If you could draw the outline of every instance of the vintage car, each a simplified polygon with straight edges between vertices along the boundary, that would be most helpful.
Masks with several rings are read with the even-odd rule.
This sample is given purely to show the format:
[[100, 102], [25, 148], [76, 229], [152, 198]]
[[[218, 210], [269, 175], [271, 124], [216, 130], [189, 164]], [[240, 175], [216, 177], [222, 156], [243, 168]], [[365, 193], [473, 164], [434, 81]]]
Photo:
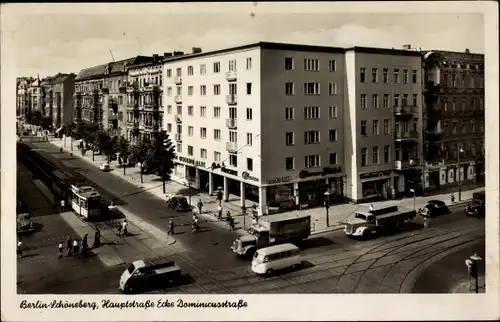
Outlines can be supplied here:
[[17, 215], [17, 231], [18, 233], [22, 233], [31, 232], [35, 230], [32, 216], [28, 213], [22, 213]]
[[419, 209], [419, 213], [421, 216], [425, 216], [430, 217], [450, 213], [450, 211], [448, 207], [445, 203], [445, 202], [438, 200], [429, 200], [425, 206], [423, 208]]
[[168, 206], [178, 212], [183, 212], [190, 211], [191, 207], [188, 202], [186, 198], [181, 196], [174, 196], [167, 201]]

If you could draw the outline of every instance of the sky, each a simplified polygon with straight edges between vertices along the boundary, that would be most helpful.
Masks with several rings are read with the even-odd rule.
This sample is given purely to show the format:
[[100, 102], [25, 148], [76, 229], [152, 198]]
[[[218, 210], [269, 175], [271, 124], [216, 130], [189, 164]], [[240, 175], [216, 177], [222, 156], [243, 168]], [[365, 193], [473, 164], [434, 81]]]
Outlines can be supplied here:
[[[204, 52], [261, 41], [267, 41], [344, 47], [355, 46], [367, 46], [391, 48], [400, 48], [405, 44], [424, 49], [436, 49], [463, 51], [468, 48], [473, 52], [484, 53], [483, 13], [445, 13], [406, 13], [396, 10], [392, 12], [361, 12], [348, 8], [345, 13], [338, 5], [328, 10], [308, 6], [306, 10], [287, 9], [287, 3], [272, 8], [263, 3], [219, 4], [219, 9], [210, 4], [199, 3], [183, 11], [182, 4], [163, 4], [148, 8], [148, 3], [136, 10], [124, 10], [123, 4], [115, 4], [89, 11], [89, 5], [82, 10], [75, 6], [61, 10], [49, 10], [49, 5], [43, 6], [44, 10], [16, 10], [15, 27], [9, 29], [9, 34], [15, 42], [17, 70], [17, 76], [47, 76], [62, 72], [78, 73], [82, 69], [112, 61], [111, 51], [115, 60], [125, 59], [139, 54], [144, 55], [160, 54], [177, 50], [189, 52], [195, 47], [201, 47]], [[230, 7], [232, 10], [222, 10], [220, 5]]]

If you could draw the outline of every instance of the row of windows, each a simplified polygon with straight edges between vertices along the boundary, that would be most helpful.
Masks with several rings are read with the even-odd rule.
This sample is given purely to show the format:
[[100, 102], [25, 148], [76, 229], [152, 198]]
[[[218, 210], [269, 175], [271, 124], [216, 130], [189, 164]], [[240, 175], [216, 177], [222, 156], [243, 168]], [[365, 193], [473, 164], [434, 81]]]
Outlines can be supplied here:
[[[216, 74], [221, 72], [221, 64], [218, 60], [217, 62], [213, 62], [212, 67], [212, 73]], [[237, 67], [236, 60], [230, 60], [228, 63], [228, 71], [236, 71]], [[207, 64], [199, 64], [199, 75], [207, 75]], [[187, 68], [187, 76], [195, 76], [195, 70], [193, 65], [189, 65]], [[246, 61], [246, 70], [252, 70], [252, 58], [247, 56]], [[182, 68], [180, 67], [175, 69], [175, 77], [182, 77]], [[172, 78], [172, 69], [166, 69], [166, 78]]]
[[[379, 148], [380, 147], [376, 146], [372, 148], [372, 164], [380, 164]], [[390, 157], [390, 146], [386, 145], [385, 147], [384, 145], [383, 156], [383, 163], [387, 163], [391, 162]], [[365, 166], [368, 165], [367, 161], [367, 155], [368, 149], [366, 148], [361, 148], [361, 166]], [[398, 160], [400, 156], [398, 155], [400, 152], [399, 148], [396, 148], [396, 157]], [[411, 153], [409, 151], [405, 149], [405, 153]]]
[[[237, 90], [237, 84], [229, 84], [229, 94], [233, 95], [237, 95], [238, 91]], [[213, 84], [213, 95], [221, 95], [221, 84]], [[200, 85], [199, 90], [199, 96], [207, 96], [207, 85]], [[252, 83], [246, 83], [246, 92], [245, 90], [246, 95], [252, 95]], [[194, 96], [194, 86], [187, 86], [187, 96]], [[166, 91], [168, 97], [173, 97], [173, 88], [169, 86]], [[176, 90], [176, 95], [182, 95], [182, 87], [177, 85]]]
[[[464, 143], [460, 144], [460, 156], [463, 157], [471, 156], [475, 157], [479, 153], [484, 153], [484, 143], [480, 141], [475, 142], [471, 142], [470, 144]], [[456, 160], [458, 157], [458, 146], [454, 143], [450, 143], [448, 144], [443, 144], [443, 151], [445, 159], [451, 158]]]
[[[238, 155], [234, 154], [230, 154], [228, 160], [228, 165], [234, 167], [238, 167]], [[246, 158], [246, 168], [249, 172], [254, 170], [253, 163], [253, 158]], [[214, 162], [225, 162], [225, 160], [221, 160], [221, 152], [217, 151], [213, 151], [213, 158]], [[199, 157], [202, 159], [208, 159], [208, 151], [204, 148], [200, 148], [200, 152]], [[188, 144], [187, 149], [187, 156], [194, 156], [194, 147]], [[176, 149], [176, 153], [183, 153], [182, 150], [183, 147], [182, 144], [177, 144]]]
[[[393, 69], [392, 78], [393, 83], [397, 84], [401, 83], [401, 69]], [[371, 83], [379, 83], [379, 76], [380, 72], [378, 68], [371, 68]], [[368, 81], [367, 72], [367, 68], [361, 67], [360, 70], [360, 83], [367, 83]], [[390, 81], [389, 72], [389, 68], [382, 68], [382, 83], [389, 83]], [[410, 71], [407, 69], [402, 69], [402, 84], [409, 84]], [[411, 81], [414, 85], [418, 83], [418, 70], [411, 70]]]
[[[311, 131], [305, 131], [304, 134], [304, 144], [311, 144], [320, 143], [320, 131], [318, 130], [315, 130]], [[295, 145], [295, 133], [293, 132], [286, 132], [285, 135], [285, 142], [287, 146], [290, 146]], [[329, 140], [330, 142], [334, 142], [338, 141], [337, 129], [331, 129], [328, 131], [329, 135]]]
[[[309, 106], [303, 108], [303, 118], [306, 119], [320, 119], [320, 107], [318, 106]], [[294, 120], [295, 118], [295, 108], [293, 107], [285, 107], [285, 113], [284, 111], [285, 120]], [[338, 116], [338, 107], [336, 106], [329, 106], [329, 118], [332, 119], [336, 119]]]
[[478, 74], [452, 74], [442, 73], [442, 83], [444, 86], [457, 87], [482, 88], [484, 88], [484, 75]]
[[[457, 129], [458, 121], [451, 121], [451, 127], [450, 129], [448, 121], [443, 121], [443, 132], [446, 134], [458, 134]], [[466, 120], [462, 120], [461, 125], [461, 133], [463, 134], [467, 133], [467, 128], [468, 124], [470, 125], [471, 133], [476, 133], [477, 129], [475, 120], [470, 120], [469, 122]], [[479, 133], [483, 133], [484, 131], [484, 121], [479, 121]]]
[[[397, 133], [405, 132], [407, 133], [411, 131], [418, 131], [418, 119], [414, 118], [410, 126], [410, 121], [405, 121], [401, 122], [399, 121], [395, 121], [394, 131]], [[391, 127], [390, 125], [391, 121], [386, 118], [383, 122], [384, 135], [388, 135], [391, 134]], [[380, 135], [379, 124], [379, 120], [372, 120], [372, 135]], [[362, 120], [360, 129], [361, 131], [361, 135], [366, 136], [368, 135], [367, 124], [367, 120]], [[401, 130], [401, 125], [403, 127]]]
[[[418, 94], [412, 94], [410, 103], [409, 98], [410, 100], [409, 94], [404, 93], [402, 94], [393, 94], [393, 100], [392, 107], [409, 106], [416, 106], [420, 105], [419, 102], [419, 98]], [[382, 96], [382, 108], [391, 108], [390, 102], [391, 94], [381, 94], [383, 95], [376, 94], [372, 94], [371, 99], [371, 107], [376, 109], [380, 108], [379, 99]], [[362, 93], [364, 94], [360, 94], [360, 109], [366, 109], [368, 105], [367, 104], [367, 94]]]
[[[467, 104], [467, 99], [466, 97], [462, 97], [461, 102], [461, 106], [463, 111], [467, 110], [467, 106], [472, 106], [473, 110], [476, 110], [476, 108], [479, 108], [479, 110], [484, 110], [484, 99], [480, 97], [478, 101], [475, 97], [470, 97], [470, 104]], [[453, 111], [457, 110], [457, 97], [452, 97], [450, 102], [449, 103], [448, 98], [443, 98], [443, 107], [444, 111], [449, 111], [447, 110]]]
[[[213, 106], [213, 118], [221, 118], [221, 106]], [[237, 113], [238, 109], [234, 107], [229, 107], [229, 118], [233, 119], [237, 119]], [[207, 106], [199, 106], [199, 117], [207, 117]], [[253, 110], [249, 106], [246, 110], [246, 120], [253, 120]], [[187, 116], [194, 116], [195, 110], [194, 106], [190, 105], [187, 108]], [[182, 105], [178, 105], [176, 110], [176, 114], [183, 116], [183, 109]], [[172, 115], [172, 106], [168, 104], [167, 109], [167, 114]]]
[[[304, 156], [304, 168], [310, 168], [321, 167], [322, 162], [321, 161], [321, 156], [319, 155], [307, 155], [309, 156]], [[286, 157], [285, 160], [285, 169], [288, 170], [295, 170], [296, 166], [295, 161], [295, 157]], [[329, 165], [337, 165], [338, 163], [337, 153], [329, 153]]]

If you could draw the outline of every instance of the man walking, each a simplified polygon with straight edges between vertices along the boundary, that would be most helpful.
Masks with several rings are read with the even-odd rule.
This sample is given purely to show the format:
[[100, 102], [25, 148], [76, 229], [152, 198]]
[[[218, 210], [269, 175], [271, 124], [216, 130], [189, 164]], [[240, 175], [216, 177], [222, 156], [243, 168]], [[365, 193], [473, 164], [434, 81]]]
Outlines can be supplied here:
[[222, 208], [220, 204], [218, 207], [218, 219], [221, 220], [222, 218]]
[[18, 258], [22, 257], [22, 253], [23, 251], [22, 247], [23, 247], [22, 245], [22, 241], [20, 240], [18, 240], [17, 247], [17, 256]]
[[201, 200], [201, 199], [199, 200], [197, 205], [199, 210], [199, 214], [202, 214], [202, 210], [203, 204]]
[[174, 235], [174, 223], [172, 218], [171, 217], [169, 224], [169, 230], [167, 234], [170, 235]]
[[61, 241], [58, 246], [58, 258], [62, 258], [63, 256], [63, 244]]
[[96, 231], [95, 231], [93, 247], [96, 248], [100, 246], [100, 233], [101, 235], [99, 228], [96, 227]]
[[67, 251], [67, 256], [71, 256], [72, 254], [72, 240], [70, 236], [69, 235], [66, 241]]
[[79, 248], [78, 241], [76, 238], [73, 241], [73, 249], [72, 251], [74, 256], [78, 256], [79, 252]]

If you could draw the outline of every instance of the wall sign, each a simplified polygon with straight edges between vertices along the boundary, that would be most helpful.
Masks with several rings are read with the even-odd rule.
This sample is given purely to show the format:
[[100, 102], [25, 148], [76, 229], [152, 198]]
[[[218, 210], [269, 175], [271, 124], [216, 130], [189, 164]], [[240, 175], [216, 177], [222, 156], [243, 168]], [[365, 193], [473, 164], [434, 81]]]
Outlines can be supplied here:
[[223, 172], [234, 176], [238, 176], [238, 172], [235, 170], [230, 169], [223, 167], [221, 167], [221, 171]]
[[323, 176], [325, 175], [338, 173], [342, 172], [342, 168], [340, 167], [326, 167], [321, 170], [323, 171], [319, 171], [311, 172], [313, 171], [302, 170], [299, 174], [299, 178], [303, 179], [304, 178], [315, 176]]
[[268, 180], [265, 181], [265, 184], [271, 184], [282, 183], [287, 182], [292, 180], [292, 177], [290, 176], [286, 176], [284, 177], [280, 177]]
[[205, 168], [205, 162], [201, 161], [199, 161], [185, 157], [181, 156], [177, 156], [176, 159], [182, 162], [193, 165], [197, 167], [200, 167]]
[[366, 179], [370, 178], [383, 177], [390, 176], [391, 172], [391, 170], [388, 170], [384, 171], [374, 172], [368, 173], [364, 173], [359, 175], [360, 179]]
[[251, 176], [250, 175], [249, 173], [245, 171], [245, 172], [242, 173], [242, 178], [245, 180], [250, 180], [254, 181], [259, 182], [259, 179], [255, 177]]

